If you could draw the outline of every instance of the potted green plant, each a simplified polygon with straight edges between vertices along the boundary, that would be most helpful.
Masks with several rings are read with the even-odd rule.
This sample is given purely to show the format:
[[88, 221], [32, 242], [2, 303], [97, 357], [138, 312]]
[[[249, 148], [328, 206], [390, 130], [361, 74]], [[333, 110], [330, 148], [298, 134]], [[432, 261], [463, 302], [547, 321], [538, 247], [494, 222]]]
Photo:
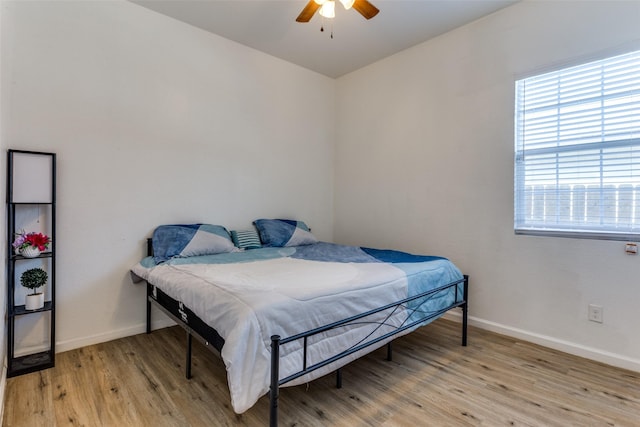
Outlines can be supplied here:
[[48, 277], [47, 273], [41, 268], [32, 268], [22, 273], [21, 278], [21, 285], [27, 288], [33, 290], [33, 293], [26, 295], [25, 302], [25, 308], [28, 310], [34, 310], [42, 308], [44, 305], [44, 292], [37, 292], [40, 288], [46, 284]]

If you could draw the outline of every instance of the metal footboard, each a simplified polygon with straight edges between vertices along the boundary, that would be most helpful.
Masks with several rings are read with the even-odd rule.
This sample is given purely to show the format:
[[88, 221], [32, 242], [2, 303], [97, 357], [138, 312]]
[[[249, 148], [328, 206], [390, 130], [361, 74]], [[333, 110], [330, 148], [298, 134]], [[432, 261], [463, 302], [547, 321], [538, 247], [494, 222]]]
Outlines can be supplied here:
[[[271, 368], [269, 397], [270, 401], [270, 427], [278, 427], [278, 410], [279, 388], [285, 384], [350, 355], [375, 344], [388, 339], [402, 332], [420, 325], [439, 316], [452, 309], [460, 307], [462, 311], [462, 345], [467, 346], [468, 277], [464, 275], [463, 279], [458, 280], [437, 288], [404, 299], [327, 325], [292, 336], [283, 338], [278, 335], [271, 336]], [[345, 326], [364, 319], [374, 314], [403, 307], [409, 302], [421, 299], [425, 299], [420, 305], [409, 310], [410, 315], [406, 319], [414, 318], [414, 313], [424, 313], [419, 318], [403, 324], [384, 334], [353, 346], [329, 358], [307, 366], [308, 338], [330, 330]], [[282, 379], [279, 378], [280, 347], [294, 341], [303, 340], [303, 352], [302, 369]], [[455, 297], [453, 303], [445, 308], [430, 312], [422, 312], [418, 309], [436, 295], [444, 291], [448, 291], [453, 288]], [[458, 287], [459, 283], [463, 283], [463, 296], [459, 295]], [[391, 358], [391, 349], [389, 345], [387, 359]], [[340, 370], [338, 370], [338, 385], [341, 381]]]

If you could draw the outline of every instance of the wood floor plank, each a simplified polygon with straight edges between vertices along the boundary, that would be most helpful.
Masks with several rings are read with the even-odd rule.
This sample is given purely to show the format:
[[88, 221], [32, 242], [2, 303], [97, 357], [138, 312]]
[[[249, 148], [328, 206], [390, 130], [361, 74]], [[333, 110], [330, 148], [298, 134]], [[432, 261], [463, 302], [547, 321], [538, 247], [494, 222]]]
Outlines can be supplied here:
[[[15, 401], [5, 400], [4, 415], [4, 425], [13, 426], [22, 426], [27, 425], [36, 427], [41, 426], [47, 426], [51, 425], [51, 416], [54, 410], [54, 399], [50, 376], [51, 369], [26, 375], [8, 380], [5, 392], [6, 396], [14, 396]], [[28, 420], [28, 424], [25, 424], [24, 420]]]
[[[640, 427], [640, 373], [616, 368], [475, 328], [469, 328], [469, 347], [460, 347], [460, 325], [441, 318], [430, 325], [395, 341], [393, 361], [387, 361], [385, 349], [377, 350], [343, 368], [343, 388], [335, 389], [335, 375], [328, 375], [308, 384], [281, 389], [279, 405], [280, 425], [285, 426], [495, 426], [607, 426]], [[262, 426], [267, 425], [269, 398], [263, 397], [248, 411], [240, 415], [232, 411], [224, 366], [220, 357], [195, 340], [193, 350], [193, 379], [185, 379], [185, 331], [175, 327], [58, 354], [56, 368], [8, 379], [3, 426]]]

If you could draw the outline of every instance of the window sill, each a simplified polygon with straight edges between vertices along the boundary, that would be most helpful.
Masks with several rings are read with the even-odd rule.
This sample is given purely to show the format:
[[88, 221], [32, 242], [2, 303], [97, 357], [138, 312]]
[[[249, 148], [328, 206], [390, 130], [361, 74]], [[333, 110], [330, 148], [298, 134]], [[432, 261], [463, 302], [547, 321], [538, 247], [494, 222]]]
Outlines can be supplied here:
[[545, 237], [555, 237], [568, 238], [583, 239], [604, 240], [623, 241], [640, 242], [640, 233], [634, 233], [622, 232], [618, 233], [614, 232], [580, 231], [546, 230], [536, 229], [515, 229], [515, 235], [527, 235]]

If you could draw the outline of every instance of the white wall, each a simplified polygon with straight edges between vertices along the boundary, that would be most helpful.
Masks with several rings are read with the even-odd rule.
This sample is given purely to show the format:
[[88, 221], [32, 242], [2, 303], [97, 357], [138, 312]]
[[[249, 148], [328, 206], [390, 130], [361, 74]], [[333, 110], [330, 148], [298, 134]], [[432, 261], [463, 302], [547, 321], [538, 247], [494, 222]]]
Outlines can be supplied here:
[[[471, 276], [470, 314], [477, 325], [640, 371], [640, 341], [638, 337], [640, 289], [640, 256], [625, 256], [623, 242], [516, 236], [513, 231], [513, 136], [514, 80], [526, 74], [577, 61], [595, 59], [604, 53], [640, 49], [640, 1], [526, 1], [338, 79], [337, 86], [337, 129], [335, 207], [335, 237], [338, 242], [398, 248], [447, 256]], [[604, 305], [604, 324], [587, 321], [588, 303]]]
[[333, 227], [334, 81], [325, 77], [184, 24], [125, 1], [84, 2], [74, 1], [2, 1], [3, 17], [2, 40], [2, 147], [56, 152], [58, 156], [58, 205], [57, 338], [59, 351], [143, 331], [144, 315], [144, 286], [132, 284], [127, 270], [144, 255], [145, 239], [159, 223], [206, 222], [226, 225], [229, 229], [249, 226], [256, 217], [293, 217], [305, 220], [321, 239], [331, 240]]
[[[337, 82], [125, 2], [17, 2], [2, 0], [0, 147], [58, 152], [58, 351], [142, 331], [144, 318], [142, 287], [131, 284], [127, 269], [143, 255], [145, 238], [158, 223], [204, 221], [242, 228], [258, 216], [294, 216], [306, 220], [322, 239], [446, 255], [472, 277], [471, 314], [477, 324], [640, 371], [640, 343], [637, 339], [640, 257], [624, 256], [621, 242], [514, 236], [513, 231], [513, 78], [555, 65], [597, 56], [606, 51], [640, 46], [640, 2], [524, 2], [342, 78]], [[604, 305], [604, 325], [585, 320], [589, 302]], [[333, 110], [336, 103], [339, 115], [335, 130]]]

